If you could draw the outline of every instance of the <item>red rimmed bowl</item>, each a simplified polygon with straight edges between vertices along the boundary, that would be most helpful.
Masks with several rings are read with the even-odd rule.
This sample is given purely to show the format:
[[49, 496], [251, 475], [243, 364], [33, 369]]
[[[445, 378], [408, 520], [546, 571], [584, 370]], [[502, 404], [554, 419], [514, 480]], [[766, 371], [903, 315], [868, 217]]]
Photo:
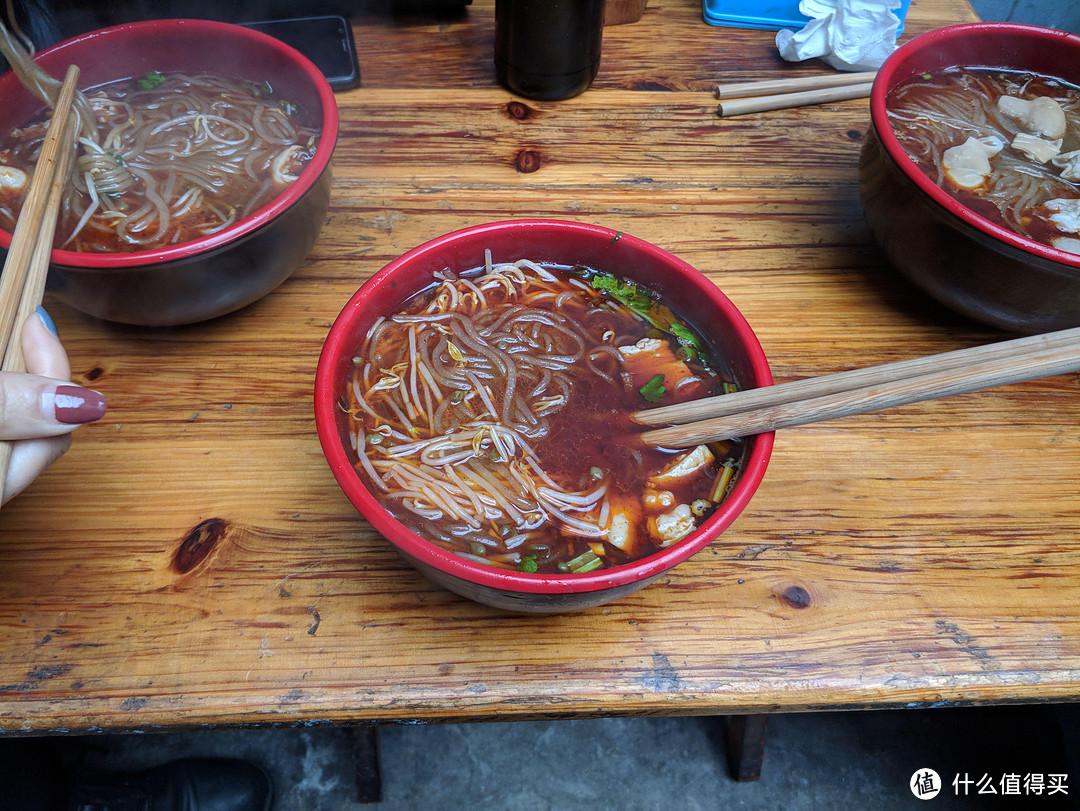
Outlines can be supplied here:
[[438, 237], [406, 253], [380, 270], [353, 295], [330, 329], [317, 368], [314, 397], [316, 423], [321, 446], [334, 476], [351, 503], [406, 559], [432, 581], [457, 594], [494, 607], [521, 612], [550, 613], [578, 610], [609, 602], [636, 591], [705, 547], [729, 526], [746, 507], [764, 475], [773, 444], [772, 432], [748, 438], [742, 470], [726, 500], [698, 529], [674, 545], [632, 563], [585, 574], [547, 575], [506, 571], [449, 553], [406, 528], [375, 500], [354, 468], [357, 460], [349, 442], [347, 420], [338, 405], [352, 371], [354, 358], [364, 335], [377, 318], [397, 311], [412, 295], [434, 283], [433, 274], [447, 268], [462, 270], [483, 266], [487, 248], [496, 262], [525, 258], [562, 265], [580, 264], [617, 274], [653, 290], [722, 352], [740, 389], [772, 385], [770, 369], [756, 336], [735, 306], [705, 275], [667, 251], [633, 236], [604, 227], [564, 221], [522, 219], [474, 226]]
[[878, 70], [870, 97], [871, 124], [861, 152], [859, 168], [860, 194], [869, 227], [892, 265], [941, 303], [976, 321], [1013, 332], [1036, 333], [1080, 326], [1080, 257], [1027, 239], [979, 215], [955, 200], [927, 177], [905, 153], [888, 123], [885, 101], [889, 90], [915, 75], [952, 66], [1007, 68], [1042, 73], [1080, 85], [1080, 36], [1028, 25], [1003, 23], [973, 23], [946, 27], [915, 37], [897, 49]]
[[[74, 308], [107, 320], [146, 326], [169, 326], [203, 321], [240, 309], [272, 291], [293, 273], [310, 251], [323, 225], [330, 198], [330, 162], [338, 132], [338, 110], [332, 90], [320, 71], [303, 55], [278, 40], [241, 26], [202, 20], [167, 19], [126, 24], [81, 35], [40, 52], [34, 60], [52, 75], [62, 78], [69, 64], [80, 65], [80, 89], [158, 71], [207, 72], [259, 82], [269, 81], [281, 97], [300, 100], [321, 132], [315, 157], [289, 187], [262, 209], [213, 235], [157, 250], [100, 254], [53, 250], [47, 289]], [[39, 110], [42, 104], [25, 91], [11, 70], [0, 77], [0, 130], [7, 131], [22, 124]], [[12, 235], [0, 229], [0, 248], [9, 249]]]

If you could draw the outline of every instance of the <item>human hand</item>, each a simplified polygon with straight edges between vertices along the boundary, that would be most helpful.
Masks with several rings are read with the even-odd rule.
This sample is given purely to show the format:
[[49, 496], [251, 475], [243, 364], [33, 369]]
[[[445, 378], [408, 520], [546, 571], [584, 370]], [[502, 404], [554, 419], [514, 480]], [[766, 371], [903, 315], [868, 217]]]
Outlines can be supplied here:
[[22, 331], [21, 339], [27, 373], [0, 372], [0, 440], [12, 440], [11, 457], [6, 479], [3, 483], [1, 504], [5, 503], [24, 489], [43, 471], [66, 451], [71, 442], [70, 433], [79, 425], [99, 419], [105, 412], [105, 399], [99, 392], [66, 382], [71, 378], [69, 361], [48, 314], [40, 307], [37, 315], [27, 319]]

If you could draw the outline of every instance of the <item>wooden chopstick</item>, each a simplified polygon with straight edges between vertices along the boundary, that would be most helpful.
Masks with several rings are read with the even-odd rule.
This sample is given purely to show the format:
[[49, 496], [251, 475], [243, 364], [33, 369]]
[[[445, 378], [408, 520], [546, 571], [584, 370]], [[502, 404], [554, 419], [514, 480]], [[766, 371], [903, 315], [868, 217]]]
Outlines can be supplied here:
[[642, 410], [633, 415], [636, 421], [649, 426], [673, 425], [723, 416], [752, 409], [759, 409], [885, 383], [907, 377], [914, 377], [936, 371], [963, 369], [974, 363], [1017, 356], [1027, 352], [1073, 345], [1080, 341], [1080, 327], [1030, 336], [885, 364], [846, 371], [813, 378], [808, 378], [696, 400], [685, 403]]
[[[62, 192], [75, 152], [75, 115], [73, 105], [79, 68], [73, 65], [68, 68], [13, 234], [11, 245], [0, 276], [0, 370], [19, 372], [26, 371], [21, 345], [21, 327], [42, 301]], [[2, 494], [10, 459], [12, 445], [10, 441], [0, 441], [0, 496]]]
[[723, 100], [782, 94], [807, 91], [872, 82], [877, 72], [873, 71], [828, 74], [815, 76], [738, 83], [718, 84], [715, 88], [716, 98]]
[[[641, 436], [646, 443], [668, 447], [685, 447], [847, 416], [1080, 370], [1080, 328], [1066, 330], [859, 370], [725, 395], [686, 404], [636, 412], [635, 419], [646, 424], [670, 424], [666, 427], [645, 431]], [[672, 413], [681, 423], [672, 425]], [[719, 401], [732, 398], [721, 407]]]
[[805, 106], [869, 97], [873, 85], [872, 81], [854, 84], [796, 92], [790, 92], [724, 101], [717, 106], [717, 113], [721, 118], [788, 108]]
[[34, 262], [35, 250], [43, 229], [55, 230], [55, 214], [51, 223], [46, 221], [50, 191], [65, 153], [73, 151], [74, 147], [70, 126], [75, 87], [79, 73], [78, 67], [73, 65], [69, 69], [45, 137], [13, 234], [11, 243], [0, 280], [0, 344], [5, 360], [11, 344], [19, 343], [17, 316], [24, 297], [24, 290], [28, 278], [47, 272], [47, 262], [44, 269]]
[[2, 371], [25, 371], [21, 340], [17, 340], [18, 329], [36, 310], [43, 300], [48, 270], [59, 211], [62, 202], [68, 174], [76, 153], [74, 145], [77, 117], [69, 114], [61, 138], [63, 143], [71, 143], [71, 148], [61, 150], [49, 187], [43, 217], [29, 265], [29, 271], [25, 280], [20, 305], [14, 321], [15, 328], [3, 357]]

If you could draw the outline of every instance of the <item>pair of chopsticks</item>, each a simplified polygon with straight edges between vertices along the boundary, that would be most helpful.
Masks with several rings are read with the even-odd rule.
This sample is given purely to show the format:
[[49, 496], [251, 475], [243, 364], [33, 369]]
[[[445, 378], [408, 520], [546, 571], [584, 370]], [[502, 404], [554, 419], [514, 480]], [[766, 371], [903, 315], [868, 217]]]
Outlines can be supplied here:
[[644, 431], [640, 437], [648, 444], [673, 448], [686, 447], [857, 414], [1080, 370], [1080, 327], [887, 364], [796, 381], [636, 412], [633, 418], [647, 426], [670, 426]]
[[717, 85], [715, 89], [717, 98], [722, 100], [717, 109], [718, 116], [727, 117], [787, 108], [812, 105], [865, 97], [869, 97], [875, 72], [854, 72], [810, 77]]
[[[21, 343], [22, 326], [42, 302], [56, 224], [63, 190], [75, 152], [76, 115], [72, 108], [80, 70], [73, 64], [67, 71], [15, 228], [0, 280], [0, 368], [6, 372], [25, 372], [25, 363]], [[0, 441], [0, 494], [8, 471], [12, 445], [11, 441]]]

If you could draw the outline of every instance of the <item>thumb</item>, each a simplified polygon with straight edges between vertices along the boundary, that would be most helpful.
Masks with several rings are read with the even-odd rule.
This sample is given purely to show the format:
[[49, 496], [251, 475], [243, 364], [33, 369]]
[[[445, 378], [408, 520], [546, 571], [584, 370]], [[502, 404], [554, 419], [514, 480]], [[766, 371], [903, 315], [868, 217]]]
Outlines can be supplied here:
[[60, 435], [69, 432], [78, 426], [98, 419], [105, 414], [105, 398], [99, 392], [76, 385], [37, 375], [8, 372], [0, 372], [0, 440], [11, 440]]
[[23, 325], [21, 345], [25, 363], [25, 371], [57, 380], [65, 381], [70, 379], [71, 371], [67, 355], [59, 339], [55, 324], [44, 308], [39, 306], [36, 313], [30, 316]]

